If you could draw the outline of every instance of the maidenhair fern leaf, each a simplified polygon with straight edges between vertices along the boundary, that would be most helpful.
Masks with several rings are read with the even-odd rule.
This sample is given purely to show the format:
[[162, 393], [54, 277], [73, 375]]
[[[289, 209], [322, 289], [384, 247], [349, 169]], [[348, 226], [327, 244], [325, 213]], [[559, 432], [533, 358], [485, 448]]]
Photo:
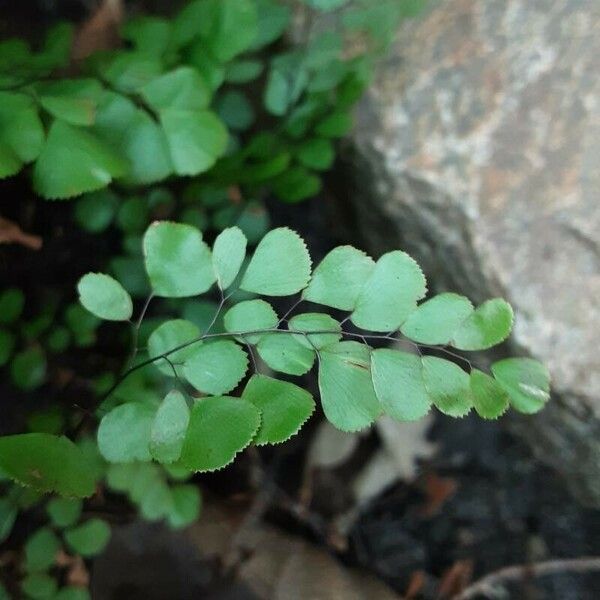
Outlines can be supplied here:
[[143, 86], [140, 91], [142, 97], [155, 111], [170, 108], [188, 110], [198, 110], [207, 108], [211, 98], [211, 92], [207, 85], [200, 75], [194, 68], [187, 66], [182, 66], [167, 73], [160, 75]]
[[194, 345], [189, 343], [200, 338], [200, 331], [197, 326], [189, 321], [182, 319], [175, 319], [166, 321], [157, 327], [150, 335], [148, 339], [148, 353], [151, 358], [157, 357], [185, 344], [189, 345], [168, 355], [168, 360], [164, 359], [157, 360], [154, 364], [162, 373], [168, 376], [172, 376], [176, 373], [179, 374], [181, 370], [181, 366], [188, 358], [192, 356], [195, 350]]
[[219, 287], [224, 290], [231, 286], [237, 276], [246, 256], [247, 238], [239, 227], [235, 226], [223, 230], [217, 237], [213, 245], [212, 257], [214, 269]]
[[[310, 332], [318, 332], [311, 335], [303, 335], [299, 334], [294, 336], [299, 343], [310, 349], [320, 349], [326, 346], [334, 344], [342, 339], [340, 323], [327, 314], [321, 313], [305, 313], [294, 316], [289, 322], [289, 329], [293, 331]], [[326, 331], [331, 333], [317, 333]]]
[[[172, 298], [191, 296], [208, 291], [216, 280], [222, 301], [218, 306], [207, 299], [192, 303], [203, 307], [196, 324], [180, 319], [168, 320], [157, 327], [148, 338], [148, 360], [168, 376], [175, 373], [210, 398], [199, 398], [191, 409], [180, 392], [170, 392], [161, 403], [148, 386], [122, 386], [117, 395], [127, 403], [112, 409], [102, 420], [97, 434], [100, 451], [109, 462], [138, 463], [134, 484], [129, 485], [130, 471], [117, 477], [115, 469], [109, 471], [109, 485], [123, 487], [148, 519], [166, 519], [181, 525], [197, 513], [199, 500], [182, 490], [179, 510], [156, 465], [140, 464], [153, 458], [175, 472], [218, 470], [233, 460], [236, 454], [253, 441], [258, 445], [283, 442], [298, 431], [314, 410], [314, 398], [295, 384], [255, 373], [246, 384], [240, 399], [224, 396], [244, 381], [249, 363], [244, 346], [255, 345], [258, 355], [271, 370], [301, 377], [318, 361], [318, 382], [323, 410], [331, 425], [350, 433], [368, 427], [382, 412], [402, 422], [424, 417], [433, 406], [446, 415], [460, 418], [474, 409], [484, 419], [498, 418], [510, 404], [525, 414], [541, 409], [549, 397], [549, 375], [541, 364], [531, 359], [507, 359], [492, 364], [493, 377], [471, 367], [469, 373], [455, 362], [430, 355], [385, 348], [371, 349], [368, 340], [401, 342], [395, 334], [398, 330], [417, 345], [453, 345], [462, 350], [482, 350], [505, 339], [512, 325], [512, 309], [501, 299], [489, 300], [475, 310], [467, 298], [447, 292], [418, 304], [426, 292], [426, 281], [416, 262], [400, 250], [384, 254], [377, 262], [349, 245], [332, 250], [311, 274], [311, 260], [303, 240], [292, 230], [280, 227], [263, 236], [241, 277], [247, 240], [237, 226], [225, 230], [217, 237], [211, 254], [199, 231], [190, 226], [161, 222], [151, 225], [144, 237], [145, 262], [154, 294]], [[80, 282], [81, 303], [103, 319], [130, 319], [131, 299], [112, 278], [89, 273]], [[303, 291], [301, 299], [348, 312], [341, 322], [328, 314], [317, 312], [294, 313], [297, 303], [281, 320], [271, 305], [262, 299], [233, 300], [245, 296], [236, 289], [225, 298], [223, 291], [241, 279], [241, 291], [280, 297]], [[2, 461], [2, 438], [0, 442], [0, 466], [20, 481]], [[364, 332], [343, 328], [349, 319]], [[29, 371], [23, 366], [20, 379], [28, 380]]]
[[256, 249], [241, 282], [241, 289], [247, 291], [269, 296], [287, 296], [301, 291], [308, 283], [311, 272], [311, 259], [305, 244], [301, 237], [295, 232], [287, 228], [283, 227], [272, 230], [263, 237]]
[[101, 319], [117, 321], [125, 321], [130, 319], [133, 311], [132, 301], [130, 296], [120, 283], [108, 275], [100, 273], [88, 273], [79, 280], [77, 287], [80, 302], [90, 312]]
[[249, 401], [257, 407], [261, 414], [261, 425], [254, 439], [255, 445], [274, 444], [284, 442], [298, 432], [314, 411], [315, 403], [310, 393], [291, 383], [256, 374], [249, 381], [242, 394], [242, 398]]
[[192, 296], [206, 292], [215, 281], [210, 251], [207, 245], [203, 242], [201, 232], [189, 225], [167, 222], [156, 222], [150, 226], [146, 232], [143, 243], [146, 269], [155, 295], [166, 297], [183, 297]]
[[511, 406], [520, 412], [527, 414], [535, 413], [541, 409], [550, 398], [550, 377], [546, 368], [538, 361], [528, 358], [509, 358], [494, 363], [491, 368], [493, 375], [509, 396]]
[[383, 332], [395, 331], [417, 307], [417, 301], [426, 294], [426, 283], [425, 278], [418, 264], [409, 256], [405, 253], [400, 251], [394, 251], [383, 255], [377, 262], [369, 278], [363, 287], [356, 302], [356, 306], [352, 315], [352, 322], [358, 327], [368, 330]]
[[424, 383], [421, 360], [418, 355], [391, 349], [377, 349], [372, 352], [371, 366], [374, 389], [384, 411], [391, 417], [400, 421], [410, 421], [417, 420], [423, 417], [429, 412], [432, 401]]
[[447, 360], [430, 356], [422, 357], [424, 384], [435, 406], [444, 414], [454, 417], [462, 417], [469, 413], [473, 405], [470, 389], [469, 375], [456, 364]]
[[459, 329], [454, 333], [452, 345], [462, 350], [485, 350], [503, 341], [509, 336], [513, 322], [513, 312], [511, 306], [504, 300], [499, 298], [486, 301], [482, 304], [464, 321]]
[[149, 444], [152, 426], [156, 411], [156, 407], [140, 402], [128, 402], [115, 408], [103, 417], [100, 423], [97, 436], [99, 451], [108, 462], [119, 463], [129, 463], [137, 461], [148, 461], [152, 459], [149, 450]]
[[157, 411], [151, 429], [149, 448], [150, 453], [155, 460], [162, 463], [171, 463], [179, 459], [190, 417], [190, 412], [184, 397], [180, 392], [173, 389], [164, 399]]
[[365, 284], [373, 271], [375, 264], [373, 260], [363, 252], [350, 246], [341, 246], [330, 251], [315, 269], [309, 284], [303, 293], [303, 298], [312, 302], [340, 309], [349, 311], [354, 309], [358, 298]]
[[127, 162], [112, 148], [86, 129], [76, 127], [57, 119], [51, 126], [46, 140], [34, 168], [33, 183], [35, 191], [46, 199], [65, 199], [106, 187], [113, 179], [125, 175], [128, 169]]
[[184, 363], [183, 372], [188, 381], [198, 390], [210, 394], [218, 395], [226, 393], [234, 389], [245, 375], [248, 365], [248, 358], [246, 352], [235, 342], [228, 340], [211, 341], [195, 347], [193, 353]]
[[245, 399], [222, 396], [199, 399], [192, 409], [190, 422], [184, 443], [181, 459], [184, 465], [192, 471], [213, 471], [222, 468], [234, 460], [235, 455], [249, 445], [260, 426], [260, 412], [252, 403]]
[[64, 496], [85, 497], [93, 494], [95, 487], [94, 471], [89, 462], [79, 448], [66, 438], [43, 433], [29, 433], [0, 437], [0, 467], [5, 474], [18, 483], [42, 492], [56, 492]]
[[77, 554], [83, 557], [87, 558], [95, 556], [101, 553], [105, 548], [110, 540], [111, 532], [110, 527], [104, 520], [97, 518], [92, 518], [79, 526], [69, 529], [64, 533], [65, 540], [71, 549]]
[[473, 307], [471, 303], [466, 297], [452, 293], [444, 293], [435, 296], [419, 305], [417, 309], [409, 315], [401, 328], [401, 332], [413, 341], [424, 344], [435, 344], [444, 345], [449, 343], [453, 335], [464, 321], [473, 313]]
[[299, 376], [305, 374], [311, 369], [315, 359], [315, 352], [298, 341], [295, 336], [289, 335], [282, 333], [267, 333], [262, 336], [259, 341], [257, 347], [258, 352], [263, 361], [272, 369], [279, 372]]
[[509, 396], [499, 383], [493, 378], [477, 369], [472, 369], [470, 376], [470, 389], [474, 407], [479, 416], [486, 419], [495, 419], [505, 413], [509, 406]]
[[228, 133], [225, 126], [214, 112], [207, 110], [186, 110], [175, 108], [165, 108], [160, 113], [160, 120], [168, 141], [171, 157], [175, 172], [179, 175], [197, 175], [206, 171], [214, 165], [217, 159], [223, 155], [227, 147]]
[[[225, 313], [224, 320], [225, 329], [230, 332], [243, 333], [274, 328], [276, 328], [278, 323], [278, 317], [275, 311], [270, 304], [263, 300], [259, 299], [238, 302]], [[256, 344], [264, 334], [247, 335], [242, 337], [250, 343]]]
[[366, 345], [352, 341], [347, 341], [334, 344], [323, 349], [320, 354], [319, 375], [319, 387], [322, 406], [327, 419], [337, 428], [347, 432], [357, 431], [370, 425], [381, 413], [381, 408], [373, 387], [370, 368], [370, 351]]

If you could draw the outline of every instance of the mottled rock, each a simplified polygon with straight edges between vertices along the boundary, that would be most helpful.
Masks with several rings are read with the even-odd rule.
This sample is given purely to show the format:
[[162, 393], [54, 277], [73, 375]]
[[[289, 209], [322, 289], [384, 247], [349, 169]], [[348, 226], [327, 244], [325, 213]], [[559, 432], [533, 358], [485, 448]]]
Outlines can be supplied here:
[[583, 500], [600, 506], [600, 355], [597, 350], [600, 326], [600, 4], [587, 0], [449, 0], [435, 3], [425, 16], [402, 27], [392, 52], [380, 68], [376, 81], [361, 107], [353, 142], [352, 163], [347, 170], [353, 222], [364, 244], [375, 254], [401, 246], [415, 255], [438, 290], [461, 290], [477, 301], [499, 294], [509, 299], [517, 311], [511, 351], [531, 355], [545, 362], [553, 374], [554, 400], [538, 416], [511, 416], [511, 425], [530, 442], [541, 458], [561, 471]]

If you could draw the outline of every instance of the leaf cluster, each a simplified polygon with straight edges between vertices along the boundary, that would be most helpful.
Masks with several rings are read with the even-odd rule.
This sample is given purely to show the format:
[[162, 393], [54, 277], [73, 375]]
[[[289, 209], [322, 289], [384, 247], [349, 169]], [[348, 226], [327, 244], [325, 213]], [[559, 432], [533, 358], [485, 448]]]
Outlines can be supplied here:
[[[404, 252], [392, 251], [375, 260], [351, 246], [336, 247], [313, 269], [305, 242], [291, 229], [279, 228], [267, 233], [247, 260], [245, 236], [238, 228], [224, 229], [210, 249], [199, 231], [186, 224], [155, 222], [143, 237], [145, 267], [154, 297], [189, 298], [217, 289], [223, 295], [237, 289], [255, 295], [279, 297], [301, 294], [300, 300], [347, 313], [342, 322], [326, 312], [304, 312], [280, 318], [271, 303], [256, 297], [228, 304], [223, 319], [224, 331], [216, 333], [209, 327], [203, 331], [186, 319], [163, 320], [148, 337], [147, 355], [131, 369], [135, 371], [150, 365], [177, 382], [184, 392], [172, 391], [158, 402], [127, 401], [111, 410], [101, 421], [98, 437], [100, 451], [109, 462], [120, 463], [155, 460], [167, 464], [178, 464], [192, 471], [207, 471], [224, 467], [248, 444], [280, 443], [296, 433], [315, 410], [313, 397], [298, 385], [256, 372], [256, 354], [273, 372], [299, 377], [317, 365], [321, 407], [330, 423], [343, 431], [357, 431], [368, 426], [383, 413], [400, 420], [420, 419], [434, 407], [448, 416], [462, 417], [474, 409], [482, 418], [497, 418], [510, 407], [529, 414], [542, 408], [550, 395], [547, 370], [531, 359], [513, 358], [493, 362], [490, 376], [453, 351], [482, 351], [506, 340], [514, 322], [511, 307], [499, 297], [474, 307], [466, 297], [448, 292], [426, 298], [426, 281], [416, 262]], [[96, 316], [116, 321], [131, 319], [131, 303], [119, 282], [103, 274], [87, 274], [78, 285], [81, 303]], [[402, 340], [413, 345], [414, 351], [380, 347], [382, 343]], [[255, 370], [237, 398], [230, 395], [245, 380], [251, 363]]]

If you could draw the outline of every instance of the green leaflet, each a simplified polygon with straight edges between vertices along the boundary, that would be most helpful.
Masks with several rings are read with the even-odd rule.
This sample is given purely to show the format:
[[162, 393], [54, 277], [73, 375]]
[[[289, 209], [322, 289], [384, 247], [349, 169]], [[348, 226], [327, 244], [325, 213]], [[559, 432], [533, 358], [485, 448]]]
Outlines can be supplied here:
[[341, 340], [341, 324], [329, 315], [321, 313], [305, 313], [294, 316], [289, 322], [289, 329], [295, 331], [310, 332], [339, 331], [340, 333], [315, 333], [311, 335], [295, 335], [294, 338], [301, 344], [307, 348], [319, 350], [324, 347], [335, 343]]
[[315, 352], [299, 342], [294, 336], [283, 333], [270, 333], [262, 335], [257, 345], [258, 352], [263, 361], [272, 369], [276, 371], [292, 375], [300, 376], [308, 372], [312, 367], [315, 357]]
[[331, 345], [321, 351], [319, 369], [319, 387], [323, 409], [328, 420], [336, 427], [341, 430], [350, 432], [362, 429], [370, 425], [381, 414], [381, 408], [376, 396], [371, 377], [370, 366], [370, 349], [365, 345], [351, 341], [346, 341]]
[[33, 183], [35, 191], [43, 197], [49, 199], [64, 199], [100, 189], [107, 186], [114, 178], [126, 175], [128, 167], [127, 162], [100, 139], [86, 129], [79, 128], [57, 120], [51, 126], [46, 140], [34, 168]]
[[200, 515], [202, 503], [200, 493], [198, 489], [195, 485], [178, 485], [171, 488], [171, 507], [167, 515], [167, 521], [172, 528], [177, 529], [184, 527], [196, 521]]
[[115, 408], [103, 417], [100, 423], [97, 436], [99, 451], [108, 462], [119, 463], [127, 463], [137, 461], [147, 461], [151, 460], [149, 445], [151, 430], [156, 410], [153, 406], [137, 402], [128, 402]]
[[95, 488], [93, 470], [79, 448], [66, 438], [43, 433], [33, 433], [0, 437], [0, 468], [12, 479], [18, 483], [42, 492], [56, 492], [64, 496], [83, 497], [92, 495]]
[[22, 168], [23, 164], [35, 160], [41, 151], [44, 143], [44, 129], [33, 101], [30, 97], [20, 93], [0, 92], [0, 178], [14, 175]]
[[486, 419], [495, 419], [505, 413], [509, 406], [509, 396], [499, 383], [494, 379], [488, 375], [476, 369], [472, 369], [470, 376], [470, 389], [474, 407], [479, 416]]
[[140, 16], [128, 20], [124, 25], [121, 31], [122, 37], [132, 43], [139, 52], [161, 56], [167, 51], [170, 44], [172, 26], [170, 22], [164, 19], [150, 16]]
[[222, 396], [200, 399], [193, 407], [189, 426], [182, 452], [181, 460], [186, 467], [194, 471], [211, 471], [219, 469], [232, 462], [236, 454], [248, 446], [252, 440], [260, 425], [260, 414], [258, 409], [250, 402], [244, 399]]
[[244, 261], [246, 254], [247, 238], [239, 227], [235, 226], [223, 230], [217, 237], [213, 245], [212, 260], [218, 286], [223, 290], [227, 289], [235, 280]]
[[321, 182], [320, 178], [301, 166], [289, 168], [285, 171], [276, 177], [272, 182], [273, 189], [275, 193], [282, 201], [292, 203], [298, 202], [317, 195], [321, 188]]
[[57, 583], [55, 579], [49, 575], [44, 573], [30, 573], [21, 581], [21, 588], [28, 598], [32, 598], [34, 600], [43, 600], [53, 598], [57, 590]]
[[86, 588], [71, 586], [67, 586], [60, 589], [56, 595], [54, 596], [53, 600], [92, 600], [89, 592]]
[[470, 301], [463, 296], [452, 293], [444, 293], [435, 296], [419, 305], [417, 309], [409, 315], [401, 328], [402, 334], [418, 343], [444, 345], [449, 343], [456, 331], [461, 325], [473, 312], [473, 307]]
[[360, 293], [375, 267], [374, 261], [363, 252], [350, 246], [341, 246], [330, 251], [315, 269], [311, 279], [302, 296], [305, 300], [344, 310], [350, 310], [354, 309]]
[[210, 103], [211, 92], [204, 80], [194, 68], [183, 66], [159, 76], [151, 81], [141, 88], [140, 92], [145, 101], [154, 109], [158, 111], [170, 108], [194, 111], [207, 108]]
[[255, 445], [274, 444], [284, 442], [298, 432], [314, 411], [315, 405], [313, 398], [307, 391], [291, 383], [277, 380], [263, 375], [255, 374], [249, 381], [242, 394], [242, 398], [249, 401], [257, 407], [261, 415], [261, 422], [260, 427], [254, 439]]
[[153, 458], [162, 463], [171, 463], [179, 459], [190, 417], [190, 412], [184, 397], [180, 392], [174, 390], [168, 393], [157, 410], [151, 429], [149, 449]]
[[117, 321], [125, 321], [131, 318], [133, 310], [132, 300], [121, 284], [111, 277], [101, 273], [88, 273], [80, 279], [77, 286], [80, 303], [93, 314], [101, 319]]
[[59, 539], [50, 528], [44, 527], [36, 531], [27, 541], [25, 545], [25, 564], [28, 572], [39, 571], [44, 571], [52, 567], [55, 563], [57, 554], [61, 546]]
[[[12, 531], [18, 512], [17, 504], [11, 499], [5, 498], [0, 498], [0, 544], [8, 538]], [[0, 591], [0, 599], [4, 600], [1, 594], [1, 588]]]
[[244, 350], [235, 342], [228, 340], [210, 341], [196, 347], [190, 357], [184, 362], [183, 371], [186, 379], [199, 391], [214, 395], [223, 394], [234, 389], [246, 373], [248, 365], [248, 358]]
[[[266, 329], [276, 328], [278, 324], [278, 317], [271, 305], [260, 299], [242, 301], [235, 305], [226, 312], [224, 318], [224, 323], [226, 331], [243, 333]], [[256, 344], [264, 334], [249, 335], [244, 337], [249, 343]]]
[[222, 62], [227, 62], [251, 46], [257, 34], [257, 14], [254, 2], [250, 0], [208, 0], [212, 4], [213, 20], [211, 26], [207, 30], [205, 36], [206, 42], [215, 57]]
[[416, 309], [418, 300], [426, 294], [426, 282], [424, 276], [417, 263], [405, 253], [400, 251], [394, 251], [383, 255], [378, 261], [356, 300], [356, 305], [351, 317], [354, 324], [363, 329], [382, 332], [389, 332], [397, 330], [411, 313]]
[[272, 230], [264, 236], [255, 251], [244, 275], [240, 286], [243, 290], [270, 296], [284, 296], [293, 294], [300, 291], [307, 285], [311, 271], [311, 259], [305, 244], [298, 234], [290, 229], [283, 227]]
[[17, 288], [9, 288], [0, 292], [0, 323], [6, 324], [16, 321], [22, 313], [25, 301], [25, 297], [22, 291]]
[[16, 340], [15, 336], [11, 332], [0, 329], [0, 366], [4, 366], [10, 359], [15, 346]]
[[459, 329], [454, 333], [452, 345], [463, 350], [484, 350], [500, 343], [508, 337], [512, 328], [513, 318], [513, 312], [511, 306], [504, 300], [499, 298], [486, 301], [482, 304], [464, 321]]
[[423, 417], [429, 412], [432, 401], [425, 386], [422, 368], [421, 358], [416, 355], [401, 351], [389, 349], [377, 349], [372, 352], [371, 367], [374, 389], [384, 411], [393, 418], [402, 421], [410, 421], [417, 420]]
[[273, 42], [281, 36], [288, 26], [291, 16], [291, 12], [290, 7], [280, 4], [273, 0], [255, 0], [255, 4], [257, 8], [257, 32], [251, 46], [252, 50], [261, 48]]
[[326, 170], [330, 168], [333, 163], [335, 156], [335, 151], [330, 140], [321, 138], [313, 138], [302, 143], [297, 150], [297, 157], [300, 163], [309, 168], [317, 170]]
[[550, 376], [545, 366], [535, 360], [527, 358], [509, 358], [494, 363], [491, 368], [493, 375], [501, 386], [509, 394], [510, 403], [517, 411], [527, 414], [538, 412], [550, 398]]
[[30, 391], [40, 387], [44, 382], [46, 378], [46, 367], [47, 369], [46, 357], [42, 349], [38, 347], [32, 347], [17, 353], [14, 357], [11, 364], [11, 378], [14, 385], [21, 390]]
[[103, 92], [102, 86], [96, 79], [71, 79], [44, 83], [40, 83], [35, 87], [41, 106], [53, 116], [72, 125], [81, 126], [89, 126], [94, 124], [98, 102]]
[[[189, 343], [200, 338], [200, 331], [198, 327], [189, 321], [182, 319], [175, 319], [166, 321], [157, 327], [150, 335], [148, 339], [148, 352], [150, 359], [171, 351], [178, 347]], [[179, 375], [182, 370], [181, 365], [194, 354], [196, 344], [190, 344], [190, 345], [177, 351], [173, 352], [168, 355], [168, 360], [161, 359], [153, 363], [162, 373], [168, 376], [174, 376], [174, 371]], [[202, 343], [198, 340], [198, 344]]]
[[79, 499], [61, 498], [53, 498], [48, 503], [47, 508], [47, 512], [53, 525], [57, 527], [62, 528], [70, 526], [77, 522], [80, 517], [82, 510], [82, 503]]
[[435, 357], [427, 356], [422, 358], [424, 384], [435, 406], [444, 414], [454, 417], [462, 417], [469, 413], [473, 404], [470, 389], [469, 375], [458, 366], [450, 361]]
[[193, 110], [174, 108], [167, 108], [160, 111], [160, 120], [168, 141], [171, 158], [175, 172], [179, 175], [197, 175], [210, 169], [219, 157], [223, 155], [227, 146], [228, 134], [227, 130], [221, 121], [213, 112], [206, 110]]
[[212, 265], [211, 253], [207, 245], [203, 242], [201, 233], [196, 229], [188, 225], [166, 222], [155, 222], [147, 229], [143, 242], [146, 268], [154, 293], [159, 296], [168, 297], [183, 297], [196, 295], [206, 292], [216, 280]]
[[99, 103], [95, 123], [93, 130], [113, 147], [115, 151], [121, 153], [129, 162], [129, 168], [124, 179], [129, 183], [134, 184], [147, 184], [162, 180], [173, 172], [173, 168], [166, 136], [162, 128], [143, 110], [137, 107], [128, 97], [112, 92], [105, 92]]
[[255, 119], [255, 115], [254, 110], [249, 100], [242, 92], [231, 90], [220, 95], [217, 101], [216, 108], [218, 115], [228, 127], [235, 131], [245, 131], [252, 125]]
[[97, 518], [93, 518], [78, 526], [67, 530], [64, 532], [64, 539], [71, 549], [78, 554], [86, 558], [95, 556], [101, 553], [105, 548], [109, 542], [111, 533], [109, 525], [101, 519]]

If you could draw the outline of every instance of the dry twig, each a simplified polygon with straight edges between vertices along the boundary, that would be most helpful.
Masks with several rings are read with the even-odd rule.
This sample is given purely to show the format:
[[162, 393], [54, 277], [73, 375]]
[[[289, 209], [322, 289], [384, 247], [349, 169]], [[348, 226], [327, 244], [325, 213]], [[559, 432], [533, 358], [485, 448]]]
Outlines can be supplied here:
[[483, 577], [465, 589], [459, 594], [454, 596], [453, 600], [470, 600], [480, 595], [492, 598], [497, 597], [496, 590], [506, 584], [553, 574], [568, 573], [585, 573], [600, 570], [600, 557], [581, 557], [574, 559], [559, 559], [525, 565], [517, 565], [506, 567]]

